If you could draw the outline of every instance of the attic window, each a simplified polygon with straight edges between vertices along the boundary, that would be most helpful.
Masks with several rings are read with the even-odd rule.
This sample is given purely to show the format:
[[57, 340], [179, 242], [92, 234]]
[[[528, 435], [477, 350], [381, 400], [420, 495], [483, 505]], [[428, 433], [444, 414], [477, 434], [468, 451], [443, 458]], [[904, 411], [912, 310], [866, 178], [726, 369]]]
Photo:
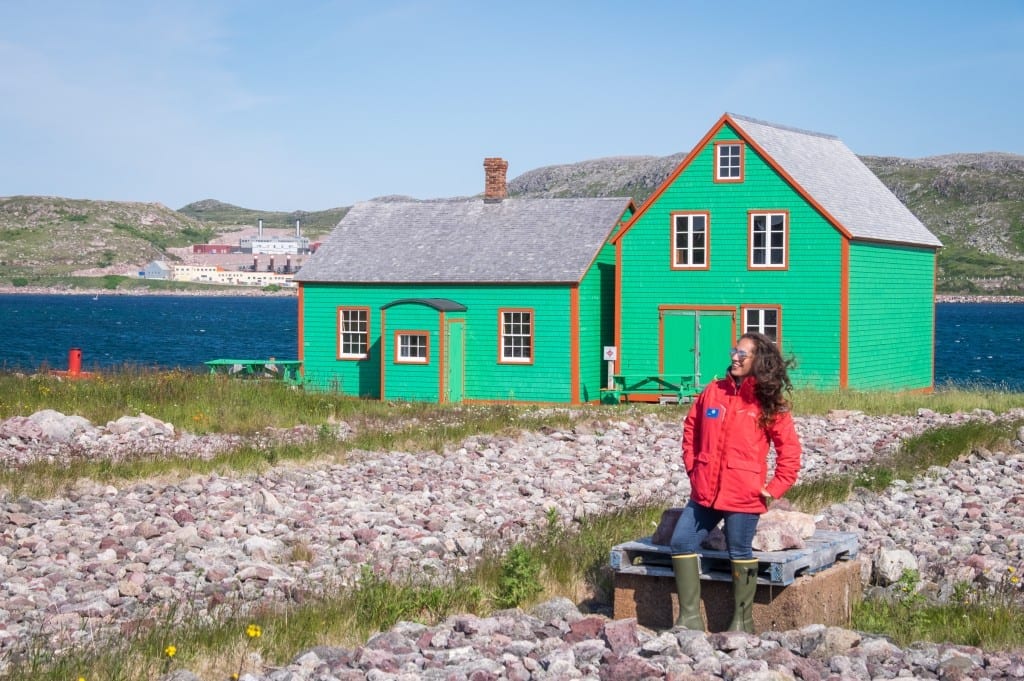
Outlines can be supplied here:
[[729, 182], [738, 183], [744, 180], [744, 145], [737, 141], [715, 142], [715, 182]]

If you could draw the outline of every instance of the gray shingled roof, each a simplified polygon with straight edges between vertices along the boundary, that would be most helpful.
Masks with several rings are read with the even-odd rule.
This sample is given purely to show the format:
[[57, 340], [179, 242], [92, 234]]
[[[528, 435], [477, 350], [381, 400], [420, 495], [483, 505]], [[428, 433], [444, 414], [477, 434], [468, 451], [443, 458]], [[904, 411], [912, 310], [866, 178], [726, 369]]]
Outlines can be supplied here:
[[302, 282], [404, 283], [567, 283], [580, 281], [629, 204], [629, 198], [530, 199], [514, 198], [487, 204], [480, 197], [426, 201], [372, 201], [356, 203], [294, 278]]
[[760, 147], [850, 233], [852, 238], [939, 247], [941, 243], [841, 140], [833, 136], [785, 127], [734, 114], [728, 114], [744, 134]]

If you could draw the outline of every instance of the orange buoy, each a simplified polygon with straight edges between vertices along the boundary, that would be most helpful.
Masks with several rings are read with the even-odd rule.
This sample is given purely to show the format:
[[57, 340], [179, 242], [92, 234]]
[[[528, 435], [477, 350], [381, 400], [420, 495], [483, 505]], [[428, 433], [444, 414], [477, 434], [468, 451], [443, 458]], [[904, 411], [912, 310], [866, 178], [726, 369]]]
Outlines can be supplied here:
[[68, 353], [68, 376], [78, 376], [81, 372], [81, 367], [82, 351], [78, 348], [71, 348]]

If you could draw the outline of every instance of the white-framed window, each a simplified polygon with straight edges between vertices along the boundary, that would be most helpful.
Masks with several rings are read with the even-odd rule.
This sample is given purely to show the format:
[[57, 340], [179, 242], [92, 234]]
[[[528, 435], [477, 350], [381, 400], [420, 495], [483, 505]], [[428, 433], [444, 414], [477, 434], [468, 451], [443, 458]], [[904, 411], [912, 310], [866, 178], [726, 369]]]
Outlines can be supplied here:
[[715, 182], [742, 182], [744, 178], [744, 145], [737, 141], [715, 142]]
[[709, 213], [679, 213], [673, 214], [673, 228], [672, 267], [684, 269], [706, 269], [709, 265]]
[[395, 333], [395, 363], [410, 363], [427, 364], [429, 357], [429, 333], [425, 331], [400, 331]]
[[343, 359], [364, 359], [368, 358], [369, 340], [369, 308], [363, 307], [338, 307], [338, 358]]
[[504, 309], [499, 311], [500, 322], [499, 349], [499, 363], [533, 363], [533, 311], [529, 309]]
[[749, 333], [754, 332], [763, 334], [777, 344], [781, 341], [781, 306], [742, 306], [741, 314], [743, 333]]
[[750, 212], [749, 253], [749, 267], [759, 269], [782, 269], [787, 268], [788, 214], [784, 212]]

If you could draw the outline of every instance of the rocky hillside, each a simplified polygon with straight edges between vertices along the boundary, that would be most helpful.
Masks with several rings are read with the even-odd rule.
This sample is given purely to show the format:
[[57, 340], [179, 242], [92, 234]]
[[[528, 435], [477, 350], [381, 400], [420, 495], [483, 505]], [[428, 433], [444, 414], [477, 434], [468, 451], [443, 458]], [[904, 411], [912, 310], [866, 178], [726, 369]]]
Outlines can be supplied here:
[[[945, 244], [939, 258], [939, 291], [953, 293], [1024, 293], [1024, 156], [1001, 153], [955, 154], [918, 159], [866, 156], [861, 159]], [[562, 197], [589, 196], [633, 196], [638, 202], [646, 199], [685, 156], [681, 153], [663, 157], [615, 157], [540, 168], [526, 172], [508, 183], [512, 195]]]
[[[0, 199], [0, 264], [4, 265], [3, 279], [48, 277], [131, 271], [154, 259], [176, 260], [169, 248], [201, 243], [242, 226], [255, 226], [262, 217], [265, 228], [291, 228], [300, 219], [303, 234], [314, 238], [329, 232], [347, 212], [347, 207], [311, 212], [273, 212], [242, 208], [210, 199], [192, 203], [176, 211], [159, 204], [151, 204], [19, 196]], [[861, 157], [872, 170], [945, 244], [939, 256], [939, 291], [945, 293], [1003, 293], [1024, 295], [1024, 156], [999, 153], [945, 155], [920, 159]], [[512, 196], [555, 197], [604, 196], [633, 196], [639, 203], [646, 199], [685, 156], [681, 153], [663, 157], [611, 157], [535, 169], [509, 180]]]
[[202, 223], [160, 204], [66, 199], [52, 197], [16, 196], [0, 198], [0, 262], [5, 280], [21, 277], [37, 278], [130, 269], [156, 259], [167, 258], [167, 248], [207, 241], [214, 232]]

